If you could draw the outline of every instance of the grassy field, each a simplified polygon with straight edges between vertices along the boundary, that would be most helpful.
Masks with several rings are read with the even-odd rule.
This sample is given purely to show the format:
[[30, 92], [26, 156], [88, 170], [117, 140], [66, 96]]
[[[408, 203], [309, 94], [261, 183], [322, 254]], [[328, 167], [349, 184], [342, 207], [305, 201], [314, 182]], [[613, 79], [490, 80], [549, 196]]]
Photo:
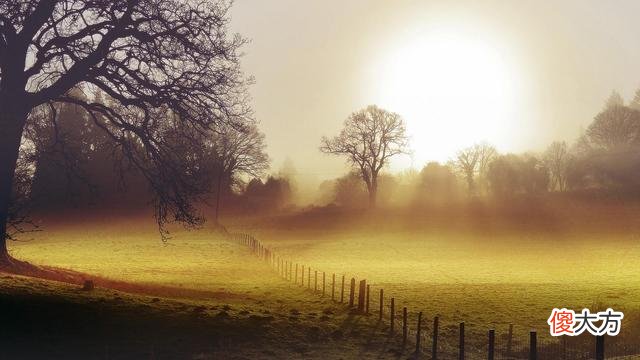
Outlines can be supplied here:
[[[32, 234], [26, 240], [12, 243], [11, 250], [14, 257], [42, 266], [54, 266], [87, 274], [86, 278], [95, 280], [98, 287], [93, 291], [82, 291], [79, 286], [7, 274], [0, 276], [0, 313], [3, 323], [0, 348], [0, 358], [67, 359], [204, 359], [227, 358], [355, 358], [364, 357], [395, 358], [403, 351], [385, 336], [371, 336], [385, 329], [373, 319], [352, 315], [345, 307], [314, 295], [279, 278], [268, 265], [253, 258], [245, 247], [223, 239], [211, 230], [176, 231], [168, 243], [162, 243], [152, 224], [125, 220], [90, 221], [68, 225], [45, 224], [46, 231]], [[124, 291], [103, 288], [103, 284], [112, 285]]]
[[[259, 219], [244, 226], [284, 257], [328, 273], [368, 280], [372, 285], [373, 308], [377, 310], [377, 292], [383, 287], [387, 301], [394, 296], [397, 310], [406, 305], [415, 318], [415, 312], [422, 311], [429, 320], [434, 316], [439, 316], [442, 335], [440, 342], [443, 349], [457, 345], [457, 324], [463, 320], [470, 335], [469, 341], [483, 348], [489, 327], [497, 330], [499, 346], [504, 346], [509, 324], [514, 324], [515, 337], [525, 344], [530, 329], [536, 329], [542, 342], [552, 342], [546, 322], [553, 308], [604, 310], [608, 307], [621, 310], [627, 314], [619, 340], [635, 344], [640, 342], [640, 242], [636, 231], [630, 230], [637, 226], [630, 210], [605, 211], [598, 214], [598, 209], [594, 209], [594, 219], [586, 218], [560, 227], [550, 218], [530, 220], [525, 214], [507, 222], [502, 214], [485, 214], [472, 225], [469, 219], [434, 218], [438, 214], [426, 214], [426, 219], [404, 212], [360, 216], [358, 220], [346, 220], [341, 212], [287, 216], [268, 220]], [[603, 230], [602, 223], [610, 227]]]
[[[371, 285], [373, 317], [352, 316], [345, 308], [280, 279], [268, 266], [250, 257], [247, 249], [225, 240], [211, 230], [176, 231], [167, 243], [161, 242], [151, 221], [114, 219], [74, 219], [73, 224], [50, 220], [44, 224], [45, 231], [27, 236], [30, 240], [11, 243], [12, 255], [35, 264], [65, 268], [103, 278], [137, 284], [133, 286], [117, 283], [112, 287], [135, 295], [100, 288], [94, 292], [80, 292], [77, 286], [42, 284], [21, 278], [5, 277], [0, 280], [0, 292], [5, 302], [17, 296], [43, 301], [53, 298], [106, 312], [140, 313], [140, 318], [132, 321], [151, 335], [115, 337], [96, 345], [93, 337], [84, 348], [102, 354], [106, 345], [113, 357], [131, 353], [167, 358], [177, 357], [196, 358], [234, 357], [243, 358], [406, 358], [411, 350], [399, 348], [397, 336], [391, 340], [383, 334], [388, 331], [388, 318], [377, 324], [378, 290], [384, 288], [387, 317], [389, 298], [394, 296], [398, 313], [404, 305], [409, 309], [410, 329], [415, 329], [416, 312], [423, 311], [427, 335], [434, 315], [440, 316], [440, 348], [444, 357], [454, 355], [459, 321], [465, 321], [470, 358], [481, 358], [485, 350], [487, 329], [496, 329], [498, 349], [505, 346], [508, 324], [514, 324], [515, 348], [526, 347], [526, 337], [531, 329], [537, 329], [543, 345], [554, 342], [548, 335], [547, 319], [553, 307], [599, 310], [609, 307], [626, 312], [621, 335], [608, 345], [640, 344], [640, 244], [634, 209], [587, 211], [559, 224], [563, 211], [546, 216], [524, 212], [470, 214], [433, 212], [349, 213], [325, 209], [281, 216], [226, 220], [231, 230], [250, 232], [284, 258], [333, 275], [367, 279]], [[583, 352], [592, 348], [591, 338], [572, 339], [571, 345]], [[102, 319], [104, 333], [118, 332], [126, 324]], [[184, 330], [166, 327], [166, 319], [177, 316]], [[423, 343], [426, 352], [431, 346], [428, 340]], [[16, 287], [15, 281], [26, 282]]]

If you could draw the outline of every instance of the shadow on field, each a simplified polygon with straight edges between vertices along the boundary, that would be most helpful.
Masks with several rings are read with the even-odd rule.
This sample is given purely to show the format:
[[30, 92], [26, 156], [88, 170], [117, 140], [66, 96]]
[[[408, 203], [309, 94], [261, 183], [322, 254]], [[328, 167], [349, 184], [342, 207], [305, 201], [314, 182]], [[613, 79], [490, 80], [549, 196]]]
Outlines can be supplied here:
[[46, 266], [39, 266], [11, 258], [9, 264], [4, 264], [0, 263], [0, 273], [26, 276], [41, 279], [61, 282], [76, 285], [82, 285], [88, 280], [92, 283], [92, 287], [98, 287], [116, 290], [134, 294], [141, 294], [165, 297], [169, 297], [199, 299], [215, 299], [219, 300], [232, 299], [245, 299], [249, 298], [245, 295], [222, 291], [209, 291], [186, 288], [119, 281], [75, 271], [56, 267]]
[[252, 317], [243, 319], [232, 318], [224, 312], [213, 315], [203, 314], [203, 309], [176, 308], [173, 312], [156, 308], [149, 303], [127, 301], [118, 296], [107, 299], [109, 295], [90, 297], [80, 297], [72, 299], [63, 295], [32, 293], [8, 294], [0, 293], [0, 317], [2, 324], [0, 331], [0, 359], [163, 359], [192, 358], [200, 354], [211, 354], [228, 351], [231, 347], [263, 336], [266, 322], [264, 318]]

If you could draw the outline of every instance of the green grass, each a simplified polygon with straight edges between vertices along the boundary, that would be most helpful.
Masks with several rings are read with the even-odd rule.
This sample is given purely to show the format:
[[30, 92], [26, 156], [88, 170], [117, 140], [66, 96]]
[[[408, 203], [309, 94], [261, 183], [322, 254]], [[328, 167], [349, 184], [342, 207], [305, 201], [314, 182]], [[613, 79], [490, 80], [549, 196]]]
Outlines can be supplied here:
[[[618, 209], [596, 219], [590, 211], [560, 227], [557, 221], [563, 213], [530, 219], [525, 212], [515, 218], [492, 214], [479, 217], [455, 217], [432, 213], [426, 218], [398, 213], [377, 215], [313, 214], [228, 221], [232, 229], [250, 232], [284, 258], [326, 273], [328, 282], [332, 274], [366, 280], [372, 285], [371, 310], [377, 313], [379, 288], [385, 290], [385, 321], [378, 325], [375, 315], [366, 317], [352, 315], [344, 308], [281, 279], [265, 264], [251, 257], [246, 248], [220, 238], [216, 233], [207, 229], [190, 232], [176, 229], [168, 242], [163, 244], [149, 221], [113, 219], [45, 223], [45, 231], [31, 235], [31, 240], [12, 243], [11, 252], [15, 257], [35, 264], [59, 267], [116, 280], [143, 284], [133, 290], [151, 295], [126, 295], [101, 288], [93, 293], [79, 292], [76, 287], [54, 289], [44, 297], [96, 305], [89, 313], [107, 308], [109, 314], [121, 313], [117, 298], [123, 298], [142, 318], [129, 321], [145, 325], [147, 309], [162, 318], [143, 328], [162, 329], [156, 339], [173, 338], [179, 333], [202, 332], [191, 327], [203, 320], [217, 341], [180, 340], [183, 346], [163, 348], [168, 342], [130, 333], [115, 342], [136, 339], [141, 348], [121, 345], [121, 354], [155, 350], [157, 354], [188, 354], [190, 358], [211, 358], [220, 354], [251, 358], [359, 358], [363, 357], [406, 358], [410, 350], [400, 351], [396, 336], [391, 342], [387, 336], [389, 298], [394, 296], [398, 313], [405, 305], [409, 310], [410, 329], [415, 329], [417, 311], [423, 311], [427, 336], [423, 344], [425, 351], [431, 346], [428, 336], [433, 316], [440, 317], [440, 350], [451, 356], [455, 351], [458, 322], [465, 321], [470, 356], [483, 357], [488, 329], [496, 328], [498, 347], [504, 347], [509, 324], [514, 324], [516, 347], [524, 347], [529, 330], [537, 328], [542, 345], [552, 342], [546, 321], [553, 307], [599, 310], [608, 307], [626, 312], [621, 335], [613, 342], [640, 344], [640, 243], [637, 238], [638, 223], [630, 220], [631, 211]], [[177, 313], [189, 330], [175, 331], [162, 325]], [[2, 292], [11, 299], [17, 286], [14, 279], [3, 279]], [[571, 344], [582, 351], [592, 347], [591, 339], [574, 339]], [[118, 324], [106, 324], [106, 334], [118, 334]], [[29, 290], [31, 285], [24, 286], [35, 297], [43, 289]], [[250, 334], [248, 347], [241, 337]], [[222, 315], [228, 322], [216, 323]], [[94, 347], [102, 352], [104, 343]], [[65, 349], [73, 345], [62, 342]]]
[[245, 247], [221, 238], [209, 230], [190, 232], [177, 230], [168, 244], [160, 242], [154, 229], [139, 222], [111, 221], [72, 226], [47, 226], [47, 231], [33, 234], [31, 240], [11, 243], [12, 255], [36, 265], [61, 267], [99, 277], [98, 285], [109, 279], [136, 283], [135, 294], [99, 287], [93, 291], [81, 291], [80, 286], [7, 274], [0, 276], [0, 313], [3, 323], [1, 338], [7, 342], [0, 349], [0, 358], [95, 359], [183, 358], [204, 359], [227, 358], [249, 359], [262, 358], [354, 358], [368, 357], [395, 358], [403, 353], [395, 340], [389, 341], [384, 326], [376, 323], [375, 319], [351, 314], [345, 306], [313, 294], [278, 277], [269, 266], [253, 257]]
[[531, 329], [536, 329], [542, 342], [554, 342], [548, 334], [547, 320], [553, 308], [604, 310], [608, 306], [627, 314], [618, 340], [637, 344], [640, 340], [640, 243], [634, 232], [563, 228], [541, 228], [534, 231], [522, 224], [481, 224], [472, 228], [467, 220], [456, 219], [462, 226], [451, 226], [435, 221], [425, 224], [414, 218], [398, 220], [398, 214], [364, 217], [361, 221], [326, 218], [314, 219], [297, 216], [256, 221], [246, 224], [235, 224], [240, 228], [247, 228], [285, 258], [331, 274], [368, 280], [372, 287], [372, 308], [378, 309], [378, 290], [384, 289], [387, 306], [391, 297], [395, 297], [396, 309], [408, 306], [413, 323], [417, 312], [422, 311], [430, 323], [434, 316], [439, 316], [443, 348], [456, 346], [459, 322], [465, 321], [469, 341], [478, 348], [485, 348], [487, 329], [495, 329], [501, 342], [510, 324], [514, 324], [515, 337], [524, 344]]

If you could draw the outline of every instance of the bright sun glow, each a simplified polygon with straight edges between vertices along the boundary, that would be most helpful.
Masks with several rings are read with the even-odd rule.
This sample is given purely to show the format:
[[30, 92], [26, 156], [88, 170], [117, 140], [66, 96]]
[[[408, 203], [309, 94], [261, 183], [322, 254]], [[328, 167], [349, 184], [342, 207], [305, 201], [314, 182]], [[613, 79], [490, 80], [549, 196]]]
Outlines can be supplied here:
[[504, 51], [477, 34], [456, 29], [441, 28], [417, 34], [414, 38], [407, 40], [378, 65], [376, 72], [383, 75], [376, 80], [377, 102], [390, 110], [401, 114], [406, 120], [414, 154], [413, 164], [419, 168], [428, 160], [446, 161], [459, 149], [480, 141], [488, 141], [499, 147], [508, 146], [510, 133], [514, 128], [519, 90], [519, 82], [514, 66]]

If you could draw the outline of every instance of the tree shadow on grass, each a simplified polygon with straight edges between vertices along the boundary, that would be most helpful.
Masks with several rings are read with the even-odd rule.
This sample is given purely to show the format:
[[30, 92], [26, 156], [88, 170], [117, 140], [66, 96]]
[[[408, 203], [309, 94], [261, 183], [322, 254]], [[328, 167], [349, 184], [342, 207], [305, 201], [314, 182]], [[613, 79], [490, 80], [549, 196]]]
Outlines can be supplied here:
[[215, 299], [219, 300], [232, 299], [251, 299], [246, 295], [223, 291], [209, 291], [178, 287], [140, 283], [135, 283], [115, 280], [63, 268], [48, 266], [40, 266], [12, 258], [7, 262], [0, 263], [0, 273], [4, 273], [38, 278], [46, 280], [62, 282], [82, 286], [88, 280], [92, 282], [95, 287], [107, 288], [134, 294], [143, 294], [155, 296], [166, 297], [198, 299]]
[[2, 322], [0, 329], [0, 359], [163, 359], [192, 358], [198, 354], [227, 353], [247, 342], [254, 344], [268, 331], [268, 319], [255, 317], [232, 317], [223, 312], [210, 314], [182, 308], [173, 310], [160, 308], [138, 301], [130, 301], [122, 298], [108, 299], [101, 297], [71, 297], [53, 292], [35, 292], [18, 291], [8, 294], [0, 292], [0, 318]]

